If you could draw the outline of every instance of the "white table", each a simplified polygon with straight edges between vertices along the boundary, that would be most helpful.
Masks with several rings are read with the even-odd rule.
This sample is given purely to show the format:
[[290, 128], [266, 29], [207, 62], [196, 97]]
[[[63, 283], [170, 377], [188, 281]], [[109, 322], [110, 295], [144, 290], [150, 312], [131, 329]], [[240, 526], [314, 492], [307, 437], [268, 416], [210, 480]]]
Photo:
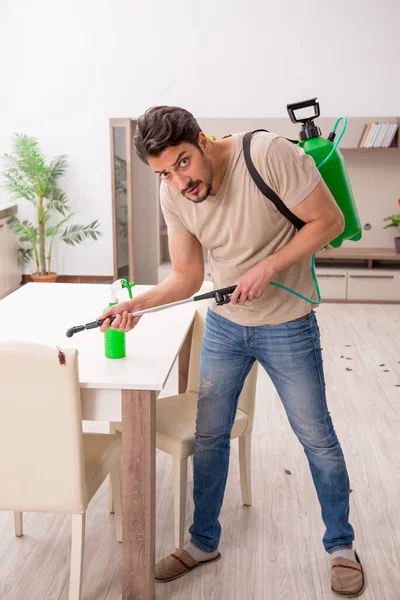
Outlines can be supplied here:
[[[155, 525], [155, 414], [157, 393], [163, 388], [176, 358], [180, 355], [182, 372], [187, 370], [190, 334], [196, 310], [195, 303], [186, 304], [143, 316], [134, 330], [127, 335], [126, 359], [111, 360], [104, 357], [103, 335], [99, 329], [85, 330], [67, 339], [66, 332], [68, 328], [95, 320], [109, 301], [109, 285], [94, 284], [63, 284], [29, 283], [0, 301], [0, 341], [17, 340], [77, 348], [79, 352], [79, 372], [83, 401], [83, 418], [94, 418], [100, 420], [118, 420], [122, 416], [123, 435], [122, 478], [123, 525], [123, 600], [154, 600]], [[136, 286], [132, 291], [135, 296], [152, 286]], [[124, 289], [119, 299], [125, 299], [128, 293]], [[184, 386], [184, 372], [179, 389]]]

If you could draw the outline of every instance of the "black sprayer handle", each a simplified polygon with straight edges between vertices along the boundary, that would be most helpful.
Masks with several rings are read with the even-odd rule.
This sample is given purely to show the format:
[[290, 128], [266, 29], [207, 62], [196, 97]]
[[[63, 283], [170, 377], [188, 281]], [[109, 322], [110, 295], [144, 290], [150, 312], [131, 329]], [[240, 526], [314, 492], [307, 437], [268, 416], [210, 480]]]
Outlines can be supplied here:
[[[319, 104], [316, 97], [311, 99], [287, 105], [287, 110], [290, 118], [293, 123], [299, 123], [299, 122], [303, 123], [311, 121], [320, 116], [320, 109]], [[309, 107], [314, 107], [314, 115], [309, 117], [296, 119], [294, 111], [298, 110]]]
[[[90, 329], [95, 328], [100, 326], [104, 323], [106, 319], [100, 319], [102, 320], [97, 320], [93, 322], [91, 322], [85, 325], [86, 330], [87, 329]], [[107, 318], [110, 320], [110, 323], [114, 321], [116, 317], [116, 315], [112, 316]]]
[[194, 301], [197, 301], [205, 299], [209, 299], [214, 298], [217, 305], [226, 304], [230, 302], [230, 295], [236, 290], [236, 285], [234, 286], [226, 287], [203, 294], [192, 297]]

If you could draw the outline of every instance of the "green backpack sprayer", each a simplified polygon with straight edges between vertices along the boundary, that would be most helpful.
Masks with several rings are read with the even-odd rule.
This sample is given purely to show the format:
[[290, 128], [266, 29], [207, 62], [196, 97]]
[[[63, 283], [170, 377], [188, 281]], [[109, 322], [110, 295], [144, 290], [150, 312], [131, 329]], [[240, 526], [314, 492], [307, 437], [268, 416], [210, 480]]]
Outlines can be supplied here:
[[[299, 141], [289, 140], [303, 148], [304, 152], [312, 157], [323, 178], [344, 216], [345, 226], [344, 230], [338, 237], [331, 241], [329, 245], [336, 248], [341, 246], [344, 240], [359, 241], [362, 235], [362, 230], [349, 179], [343, 157], [338, 148], [340, 142], [347, 128], [347, 119], [343, 117], [338, 118], [332, 131], [326, 139], [322, 137], [321, 130], [313, 121], [320, 116], [319, 103], [314, 99], [287, 105], [287, 109], [292, 123], [303, 123], [299, 135]], [[255, 132], [268, 130], [255, 130], [244, 135], [243, 142], [243, 150], [247, 167], [252, 178], [259, 189], [294, 226], [299, 230], [306, 224], [292, 213], [278, 196], [264, 181], [253, 164], [250, 153], [251, 138]], [[213, 298], [218, 306], [230, 302], [230, 295], [234, 292], [236, 285], [230, 287], [212, 291], [183, 300], [133, 313], [134, 317], [190, 302]], [[109, 358], [123, 358], [125, 354], [125, 333], [109, 328], [105, 333], [105, 355]], [[321, 297], [318, 282], [315, 271], [315, 253], [311, 261], [311, 269], [319, 300], [314, 301], [287, 287], [274, 282], [269, 283], [274, 286], [285, 290], [301, 298], [314, 305], [320, 305]], [[73, 327], [67, 331], [67, 337], [71, 337], [77, 332], [98, 327], [103, 324], [105, 320], [98, 320], [86, 324]], [[296, 119], [295, 111], [310, 107], [314, 108], [314, 114], [310, 117]], [[135, 284], [123, 280], [119, 280], [113, 284], [126, 289], [132, 299], [131, 289]], [[343, 127], [336, 141], [336, 130], [339, 122], [343, 120]], [[111, 299], [109, 307], [118, 302], [115, 294]], [[115, 315], [109, 321], [115, 320]]]
[[[340, 247], [344, 240], [359, 241], [362, 236], [362, 230], [343, 156], [339, 150], [338, 146], [347, 128], [347, 119], [343, 117], [338, 118], [332, 131], [326, 140], [322, 137], [320, 128], [314, 124], [313, 120], [320, 115], [319, 106], [315, 99], [287, 106], [291, 121], [295, 123], [302, 122], [302, 128], [299, 134], [300, 141], [299, 146], [303, 148], [306, 154], [311, 155], [324, 180], [336, 201], [344, 216], [345, 226], [343, 233], [328, 244], [335, 248]], [[294, 111], [307, 106], [314, 106], [315, 114], [307, 119], [296, 119]], [[335, 144], [337, 126], [343, 119], [344, 125]]]
[[[338, 147], [347, 127], [347, 118], [339, 117], [327, 139], [323, 138], [319, 127], [313, 121], [320, 116], [319, 102], [314, 98], [301, 102], [288, 104], [287, 109], [292, 123], [303, 123], [299, 136], [300, 142], [289, 140], [303, 148], [306, 154], [311, 156], [344, 216], [345, 224], [344, 231], [328, 245], [339, 248], [344, 240], [350, 240], [357, 241], [361, 239], [362, 230], [349, 179], [343, 157]], [[295, 216], [271, 188], [264, 181], [253, 164], [250, 153], [251, 137], [255, 132], [268, 130], [256, 130], [245, 135], [243, 141], [243, 150], [247, 167], [252, 178], [259, 189], [294, 226], [299, 230], [306, 224]], [[315, 271], [315, 253], [311, 261], [311, 269], [318, 296], [318, 301], [312, 300], [285, 286], [274, 282], [269, 283], [274, 286], [285, 290], [301, 298], [314, 305], [319, 305], [322, 299]], [[314, 113], [311, 117], [297, 119], [294, 111], [310, 107], [314, 107]], [[344, 124], [336, 143], [335, 141], [337, 125], [343, 120]]]

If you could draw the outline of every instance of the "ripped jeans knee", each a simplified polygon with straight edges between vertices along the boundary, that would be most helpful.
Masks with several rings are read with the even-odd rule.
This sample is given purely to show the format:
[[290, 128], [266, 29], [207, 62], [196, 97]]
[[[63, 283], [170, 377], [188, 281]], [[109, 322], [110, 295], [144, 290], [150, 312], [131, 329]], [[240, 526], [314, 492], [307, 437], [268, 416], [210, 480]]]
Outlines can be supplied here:
[[199, 389], [206, 390], [210, 389], [214, 387], [214, 384], [210, 381], [206, 379], [201, 379], [199, 383]]

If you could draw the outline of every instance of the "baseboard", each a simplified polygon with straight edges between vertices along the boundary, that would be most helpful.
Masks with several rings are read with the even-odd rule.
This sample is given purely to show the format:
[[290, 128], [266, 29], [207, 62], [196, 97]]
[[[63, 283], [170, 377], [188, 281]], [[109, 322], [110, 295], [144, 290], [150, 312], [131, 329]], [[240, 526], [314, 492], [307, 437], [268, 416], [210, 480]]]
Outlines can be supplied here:
[[[57, 281], [59, 283], [113, 283], [114, 279], [112, 275], [107, 276], [91, 275], [59, 275]], [[31, 281], [30, 275], [22, 275], [22, 279], [21, 284], [27, 283]]]

